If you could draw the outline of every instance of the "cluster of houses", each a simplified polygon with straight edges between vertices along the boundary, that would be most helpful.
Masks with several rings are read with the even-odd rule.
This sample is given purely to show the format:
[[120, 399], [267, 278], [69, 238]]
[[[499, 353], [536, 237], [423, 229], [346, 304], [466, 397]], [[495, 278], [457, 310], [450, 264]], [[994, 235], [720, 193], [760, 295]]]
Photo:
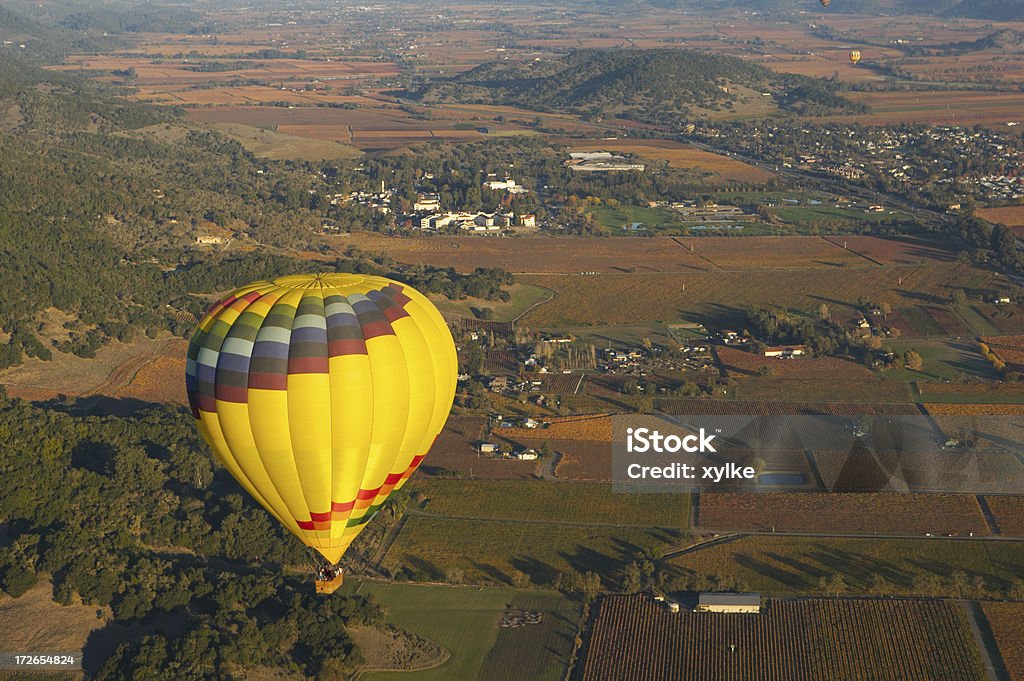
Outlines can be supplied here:
[[509, 448], [503, 448], [496, 443], [484, 442], [479, 445], [479, 454], [486, 457], [493, 458], [513, 459], [523, 461], [531, 461], [536, 460], [540, 457], [536, 450], [527, 448], [514, 451]]
[[386, 187], [382, 180], [378, 192], [353, 191], [346, 193], [338, 193], [331, 195], [330, 205], [343, 206], [354, 204], [366, 206], [384, 214], [390, 214], [392, 201], [395, 189]]

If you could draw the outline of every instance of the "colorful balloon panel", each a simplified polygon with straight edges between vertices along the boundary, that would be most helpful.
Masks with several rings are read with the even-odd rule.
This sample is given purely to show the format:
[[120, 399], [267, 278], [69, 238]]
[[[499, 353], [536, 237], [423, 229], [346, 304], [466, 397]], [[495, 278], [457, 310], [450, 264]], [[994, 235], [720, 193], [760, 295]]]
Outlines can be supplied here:
[[412, 288], [382, 277], [347, 274], [292, 275], [242, 287], [214, 305], [199, 323], [189, 346], [185, 381], [190, 405], [203, 435], [221, 461], [246, 490], [295, 535], [334, 564], [392, 491], [401, 487], [423, 459], [442, 428], [453, 402], [457, 376], [456, 350], [448, 327], [432, 303]]

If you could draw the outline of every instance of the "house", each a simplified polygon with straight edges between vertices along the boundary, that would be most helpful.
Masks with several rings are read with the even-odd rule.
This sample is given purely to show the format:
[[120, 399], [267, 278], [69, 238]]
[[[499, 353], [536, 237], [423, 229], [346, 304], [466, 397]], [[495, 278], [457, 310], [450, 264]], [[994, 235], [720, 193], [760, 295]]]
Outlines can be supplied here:
[[526, 418], [523, 422], [523, 427], [530, 429], [536, 429], [540, 424], [538, 421], [531, 418]]
[[482, 454], [492, 454], [498, 452], [498, 445], [491, 443], [482, 443], [479, 447], [479, 452]]
[[224, 237], [208, 235], [205, 235], [196, 237], [196, 245], [219, 245], [223, 244], [227, 241]]
[[514, 457], [524, 461], [535, 460], [539, 457], [536, 451], [532, 449], [526, 449], [519, 452]]
[[413, 205], [413, 212], [429, 212], [438, 211], [440, 208], [440, 203], [439, 198], [435, 195], [423, 196], [421, 195]]
[[705, 592], [699, 594], [696, 612], [735, 613], [759, 613], [761, 608], [761, 597], [759, 593], [717, 593]]
[[515, 180], [506, 178], [505, 180], [499, 181], [489, 181], [484, 183], [484, 186], [495, 191], [505, 191], [511, 194], [521, 194], [528, 193], [527, 189], [517, 184]]
[[520, 226], [525, 227], [531, 228], [536, 227], [536, 216], [533, 214], [523, 214], [525, 215], [520, 215], [518, 221]]
[[763, 357], [775, 357], [790, 358], [802, 356], [806, 353], [806, 348], [802, 345], [789, 345], [787, 346], [770, 346], [765, 348], [763, 352]]
[[509, 379], [505, 376], [499, 376], [493, 378], [488, 386], [492, 392], [499, 393], [504, 392], [508, 387]]

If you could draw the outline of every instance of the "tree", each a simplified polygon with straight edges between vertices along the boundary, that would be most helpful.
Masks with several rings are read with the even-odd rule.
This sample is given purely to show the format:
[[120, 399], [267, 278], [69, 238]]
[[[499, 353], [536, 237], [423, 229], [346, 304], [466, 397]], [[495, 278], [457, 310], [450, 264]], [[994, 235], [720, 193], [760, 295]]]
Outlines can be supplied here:
[[818, 315], [820, 320], [825, 321], [829, 321], [831, 318], [830, 311], [826, 303], [822, 303], [819, 308]]
[[624, 569], [621, 587], [622, 593], [630, 594], [634, 594], [640, 591], [641, 587], [641, 579], [642, 575], [640, 565], [636, 562], [632, 562]]
[[923, 361], [919, 353], [914, 350], [909, 350], [904, 353], [903, 359], [905, 367], [919, 372], [923, 366]]
[[951, 297], [951, 302], [954, 307], [959, 308], [963, 307], [967, 301], [967, 296], [965, 292], [962, 288], [957, 288], [959, 289], [954, 290]]

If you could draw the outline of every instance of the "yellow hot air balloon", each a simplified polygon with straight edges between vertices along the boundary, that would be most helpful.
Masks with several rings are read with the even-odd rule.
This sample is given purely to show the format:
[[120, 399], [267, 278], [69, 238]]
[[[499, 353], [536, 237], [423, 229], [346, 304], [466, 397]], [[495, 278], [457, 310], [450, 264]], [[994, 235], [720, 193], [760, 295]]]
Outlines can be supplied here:
[[347, 274], [291, 275], [242, 287], [215, 304], [199, 323], [189, 345], [186, 378], [189, 403], [204, 438], [237, 481], [291, 532], [334, 565], [384, 501], [408, 479], [422, 461], [446, 421], [453, 402], [457, 378], [457, 355], [451, 334], [434, 304], [412, 288], [382, 277]]
[[861, 59], [861, 52], [855, 49], [850, 52], [849, 56], [850, 60], [854, 65], [858, 64]]

